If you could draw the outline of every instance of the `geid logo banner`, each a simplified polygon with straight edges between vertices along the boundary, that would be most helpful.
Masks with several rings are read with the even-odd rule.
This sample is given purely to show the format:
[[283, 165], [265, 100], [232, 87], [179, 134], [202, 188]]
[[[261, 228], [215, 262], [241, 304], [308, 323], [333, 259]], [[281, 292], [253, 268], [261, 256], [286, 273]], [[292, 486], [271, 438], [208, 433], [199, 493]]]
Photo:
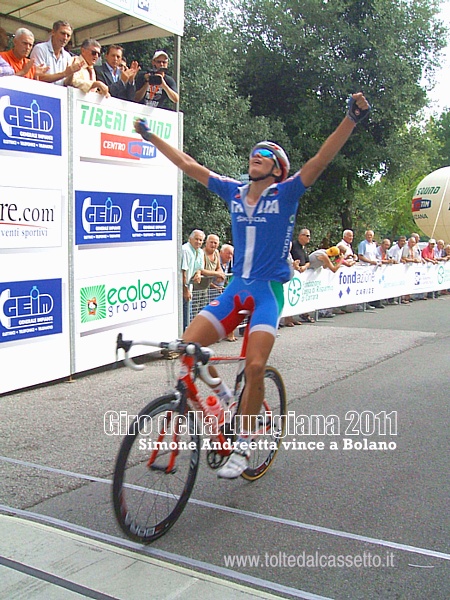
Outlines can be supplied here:
[[172, 211], [173, 197], [166, 195], [143, 195], [102, 192], [76, 191], [75, 196], [76, 224], [76, 245], [139, 241], [159, 241], [172, 239]]
[[16, 282], [0, 283], [0, 342], [8, 342], [28, 338], [57, 334], [62, 332], [62, 279], [50, 279], [48, 280], [36, 280]]
[[61, 107], [59, 99], [12, 90], [0, 89], [0, 149], [56, 155], [61, 155]]

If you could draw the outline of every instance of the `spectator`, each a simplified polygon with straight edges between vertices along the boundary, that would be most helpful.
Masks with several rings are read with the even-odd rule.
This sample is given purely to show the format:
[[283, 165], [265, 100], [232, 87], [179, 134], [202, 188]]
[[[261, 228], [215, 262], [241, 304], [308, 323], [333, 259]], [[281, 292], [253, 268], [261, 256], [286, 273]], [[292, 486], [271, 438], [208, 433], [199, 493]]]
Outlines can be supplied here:
[[[428, 240], [428, 245], [422, 250], [421, 255], [424, 262], [430, 264], [439, 264], [435, 257], [436, 240], [432, 238]], [[427, 292], [427, 299], [433, 299], [438, 297], [438, 291]]]
[[[336, 246], [332, 246], [327, 249], [318, 249], [309, 255], [310, 264], [309, 268], [313, 269], [322, 268], [331, 270], [334, 274], [341, 266], [337, 261], [341, 254], [340, 249]], [[331, 309], [319, 310], [319, 317], [324, 318], [333, 318], [335, 315]]]
[[193, 317], [209, 303], [209, 288], [213, 278], [225, 280], [225, 275], [222, 270], [220, 264], [220, 258], [218, 249], [219, 245], [219, 239], [217, 235], [211, 234], [207, 236], [203, 253], [204, 260], [201, 272], [201, 281], [193, 286], [195, 301], [195, 308], [193, 311]]
[[[448, 244], [444, 246], [444, 250], [443, 261], [447, 261], [450, 260], [450, 244]], [[442, 296], [443, 295], [449, 295], [450, 293], [450, 289], [446, 289], [448, 290], [443, 290], [440, 292]]]
[[[444, 240], [440, 239], [441, 240], [437, 240], [435, 250], [435, 259], [438, 263], [443, 262], [444, 262], [448, 259], [445, 255], [445, 244]], [[436, 291], [434, 295], [438, 297], [444, 293], [445, 296], [445, 292], [440, 291]]]
[[450, 260], [450, 244], [446, 244], [444, 248], [444, 260], [446, 261]]
[[437, 264], [437, 262], [435, 258], [435, 252], [436, 240], [432, 238], [428, 240], [428, 245], [422, 250], [421, 254], [422, 258], [425, 263]]
[[340, 264], [336, 264], [336, 262], [341, 253], [337, 246], [332, 246], [327, 249], [319, 249], [315, 251], [309, 255], [310, 264], [309, 268], [314, 269], [320, 268], [320, 267], [331, 270], [334, 274], [340, 267]]
[[[419, 256], [421, 260], [420, 261], [423, 265], [425, 261], [422, 258], [420, 249], [418, 245], [420, 241], [420, 235], [417, 233], [411, 233], [411, 238], [412, 236], [415, 240], [416, 246], [418, 250]], [[427, 298], [424, 292], [419, 294], [415, 294], [411, 296], [411, 301], [420, 300], [426, 300]]]
[[310, 241], [311, 234], [309, 230], [303, 227], [299, 232], [297, 240], [293, 241], [290, 253], [294, 262], [298, 261], [298, 264], [296, 270], [301, 273], [307, 270], [310, 265], [309, 260], [309, 256], [306, 250], [306, 246]]
[[73, 52], [73, 42], [71, 37], [67, 43], [65, 47], [65, 50], [73, 57], [77, 56], [76, 53]]
[[[310, 265], [308, 253], [306, 249], [306, 245], [309, 244], [311, 236], [310, 230], [306, 228], [302, 228], [299, 232], [297, 239], [293, 241], [290, 252], [293, 260], [293, 268], [301, 273], [307, 270]], [[298, 320], [291, 317], [291, 322], [295, 325], [300, 325], [303, 323], [314, 323], [315, 319], [307, 313], [299, 314]]]
[[[209, 289], [209, 297], [211, 301], [217, 298], [224, 290], [228, 281], [228, 277], [232, 272], [232, 264], [234, 253], [234, 247], [229, 244], [223, 244], [219, 252], [220, 264], [222, 270], [225, 276], [222, 280], [222, 277], [213, 279]], [[232, 342], [237, 341], [234, 330], [227, 335], [226, 340]]]
[[402, 251], [402, 255], [401, 262], [406, 264], [409, 263], [421, 263], [420, 250], [417, 248], [416, 239], [415, 237], [411, 236]]
[[37, 64], [44, 64], [49, 67], [48, 71], [39, 78], [43, 81], [60, 85], [64, 85], [64, 79], [82, 68], [83, 62], [69, 54], [65, 48], [70, 40], [72, 33], [72, 29], [70, 25], [67, 21], [59, 20], [53, 24], [49, 40], [35, 45], [30, 56]]
[[161, 82], [153, 83], [151, 77], [154, 74], [149, 72], [139, 73], [136, 83], [136, 90], [135, 101], [150, 107], [170, 108], [169, 101], [176, 104], [179, 102], [179, 97], [176, 82], [171, 76], [167, 75], [167, 70], [169, 59], [168, 55], [164, 51], [160, 50], [154, 53], [152, 60], [152, 69]]
[[445, 244], [444, 240], [440, 239], [441, 240], [437, 240], [435, 250], [435, 260], [439, 262], [445, 261], [446, 260], [445, 255], [445, 249], [444, 251]]
[[202, 271], [203, 276], [214, 278], [216, 280], [220, 280], [225, 281], [225, 274], [222, 269], [219, 250], [218, 250], [220, 241], [218, 236], [214, 234], [209, 234], [206, 239], [204, 250], [205, 263], [205, 267]]
[[[341, 252], [344, 252], [343, 256], [341, 259], [341, 265], [349, 267], [354, 266], [358, 260], [358, 256], [354, 251], [352, 245], [354, 237], [353, 231], [349, 229], [344, 230], [342, 235], [342, 239], [337, 245]], [[359, 310], [363, 310], [363, 305], [357, 304], [352, 307], [349, 305], [340, 307], [337, 312], [340, 313], [350, 313]]]
[[81, 47], [82, 66], [80, 70], [68, 76], [64, 81], [64, 85], [77, 88], [86, 93], [93, 92], [97, 92], [106, 98], [110, 96], [108, 86], [97, 79], [94, 67], [95, 63], [101, 55], [101, 46], [99, 42], [94, 39], [90, 38], [84, 40]]
[[14, 37], [13, 48], [8, 51], [2, 52], [0, 55], [12, 68], [15, 75], [31, 79], [38, 79], [48, 71], [48, 67], [43, 64], [36, 64], [33, 59], [27, 58], [34, 44], [34, 34], [29, 30], [25, 28], [19, 28], [15, 33]]
[[[358, 246], [358, 255], [359, 263], [364, 266], [375, 265], [375, 266], [381, 264], [377, 257], [377, 245], [374, 241], [374, 232], [368, 229], [365, 233], [365, 239]], [[381, 301], [377, 300], [378, 301], [372, 301], [366, 305], [370, 309], [376, 308], [381, 309], [385, 308]]]
[[123, 100], [134, 101], [136, 91], [135, 78], [139, 70], [139, 66], [137, 61], [133, 61], [130, 68], [122, 65], [123, 57], [123, 49], [121, 45], [114, 44], [109, 46], [105, 55], [105, 60], [103, 64], [95, 67], [97, 79], [107, 85], [111, 96]]
[[395, 244], [391, 247], [389, 251], [389, 255], [392, 259], [395, 264], [399, 264], [401, 262], [402, 250], [406, 243], [406, 236], [400, 236], [396, 244]]
[[371, 230], [367, 230], [365, 233], [365, 239], [358, 246], [358, 257], [360, 264], [365, 265], [377, 265], [377, 261], [376, 254], [377, 246], [374, 240], [374, 232]]
[[[345, 246], [346, 250], [344, 257], [346, 261], [353, 261], [354, 264], [358, 260], [358, 256], [354, 252], [352, 246], [354, 235], [352, 230], [348, 229], [343, 231], [343, 235], [342, 239], [337, 246]], [[346, 266], [351, 266], [350, 264]]]
[[[387, 238], [385, 238], [378, 247], [376, 254], [379, 264], [394, 264], [394, 259], [390, 255], [390, 251], [391, 241]], [[393, 298], [387, 298], [387, 304], [393, 305], [397, 305], [399, 303]], [[376, 309], [377, 307], [378, 301], [374, 302], [370, 304], [374, 305]], [[384, 302], [379, 301], [382, 305]]]
[[339, 264], [342, 266], [350, 267], [356, 264], [354, 257], [352, 253], [348, 251], [348, 246], [342, 241], [337, 244], [337, 246], [340, 252], [338, 259]]
[[376, 251], [376, 258], [379, 264], [393, 264], [393, 259], [389, 256], [389, 250], [391, 245], [391, 241], [387, 238], [385, 238], [378, 247]]
[[9, 37], [6, 30], [2, 27], [0, 27], [0, 52], [2, 52], [7, 51], [8, 47], [8, 43]]
[[[407, 244], [403, 247], [402, 252], [401, 262], [405, 264], [420, 263], [422, 262], [419, 250], [417, 246], [416, 237], [412, 235], [408, 240]], [[401, 304], [409, 304], [412, 299], [410, 295], [402, 296]]]
[[222, 245], [219, 254], [220, 265], [225, 277], [217, 277], [212, 280], [210, 287], [210, 300], [212, 300], [222, 293], [227, 282], [227, 275], [232, 274], [232, 261], [234, 253], [234, 247], [228, 243]]
[[[0, 77], [14, 75], [14, 70], [10, 64], [4, 59], [0, 55]], [[8, 34], [4, 28], [0, 27], [0, 53], [7, 50], [8, 42]]]
[[183, 290], [183, 332], [190, 322], [190, 316], [189, 312], [192, 295], [193, 283], [199, 283], [201, 280], [201, 270], [204, 264], [203, 250], [201, 249], [205, 236], [204, 232], [200, 230], [193, 230], [190, 235], [187, 243], [183, 244], [182, 249], [182, 262], [181, 266]]

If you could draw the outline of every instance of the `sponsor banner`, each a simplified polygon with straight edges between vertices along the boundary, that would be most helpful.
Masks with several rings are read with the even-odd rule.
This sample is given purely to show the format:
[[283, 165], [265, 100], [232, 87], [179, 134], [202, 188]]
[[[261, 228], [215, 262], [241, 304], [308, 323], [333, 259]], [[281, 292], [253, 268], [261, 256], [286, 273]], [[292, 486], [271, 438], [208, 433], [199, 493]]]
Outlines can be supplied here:
[[156, 2], [152, 0], [96, 0], [100, 3], [121, 11], [172, 33], [173, 34], [182, 36], [184, 23], [184, 0], [164, 0], [164, 2]]
[[62, 202], [61, 191], [56, 190], [10, 187], [0, 187], [1, 198], [0, 203], [0, 249], [15, 248], [27, 249], [32, 248], [61, 247], [61, 208]]
[[35, 280], [16, 282], [0, 283], [0, 342], [10, 342], [28, 338], [32, 338], [62, 333], [62, 279], [49, 279], [47, 280]]
[[109, 162], [113, 159], [117, 161], [141, 161], [153, 163], [165, 160], [162, 156], [160, 157], [155, 147], [135, 132], [133, 124], [137, 117], [144, 119], [151, 131], [172, 145], [176, 146], [178, 142], [177, 138], [176, 113], [160, 109], [153, 111], [151, 116], [139, 114], [140, 106], [129, 102], [112, 102], [107, 105], [101, 105], [84, 99], [77, 100], [75, 118], [77, 137], [77, 153], [84, 158], [92, 158]]
[[141, 320], [173, 313], [175, 296], [174, 273], [170, 268], [161, 270], [141, 271], [134, 273], [126, 273], [101, 276], [80, 281], [77, 285], [78, 289], [77, 294], [79, 300], [78, 321], [78, 331], [82, 333], [89, 332], [121, 324], [128, 324]]
[[0, 149], [43, 154], [61, 155], [61, 103], [59, 99], [0, 87]]
[[81, 191], [75, 191], [76, 228], [75, 239], [77, 245], [142, 241], [161, 241], [172, 240], [172, 217], [173, 197], [166, 195], [158, 195]]
[[384, 265], [380, 267], [341, 267], [335, 274], [327, 269], [309, 269], [303, 273], [295, 272], [293, 278], [284, 285], [284, 297], [285, 301], [282, 316], [294, 315], [321, 309], [330, 308], [373, 301], [406, 295], [450, 288], [450, 261], [436, 265], [427, 264], [389, 265]]

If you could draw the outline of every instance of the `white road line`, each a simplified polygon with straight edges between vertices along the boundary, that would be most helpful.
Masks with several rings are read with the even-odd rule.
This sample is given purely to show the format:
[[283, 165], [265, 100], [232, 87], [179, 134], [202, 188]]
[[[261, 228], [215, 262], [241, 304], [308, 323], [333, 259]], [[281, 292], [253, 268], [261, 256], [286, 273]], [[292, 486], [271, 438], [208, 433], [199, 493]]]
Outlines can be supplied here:
[[[229, 507], [191, 498], [188, 502], [191, 504], [244, 516], [288, 526], [299, 529], [307, 530], [334, 536], [363, 542], [407, 552], [428, 556], [445, 560], [450, 560], [450, 554], [437, 551], [370, 537], [352, 533], [314, 525], [264, 514]], [[96, 477], [41, 465], [20, 460], [0, 456], [0, 461], [8, 462], [22, 466], [32, 468], [89, 481], [111, 485], [112, 481], [108, 479]]]
[[319, 595], [255, 577], [216, 565], [181, 555], [154, 548], [84, 527], [56, 518], [6, 506], [0, 504], [0, 512], [22, 517], [35, 521], [53, 525], [83, 536], [103, 542], [107, 542], [113, 545], [142, 553], [154, 558], [163, 559], [170, 562], [170, 568], [174, 570], [182, 570], [174, 561], [188, 567], [210, 572], [215, 576], [219, 576], [229, 581], [230, 579], [248, 585], [257, 586], [266, 591], [277, 592], [281, 593], [283, 598], [289, 596], [303, 600], [333, 600], [332, 598]]

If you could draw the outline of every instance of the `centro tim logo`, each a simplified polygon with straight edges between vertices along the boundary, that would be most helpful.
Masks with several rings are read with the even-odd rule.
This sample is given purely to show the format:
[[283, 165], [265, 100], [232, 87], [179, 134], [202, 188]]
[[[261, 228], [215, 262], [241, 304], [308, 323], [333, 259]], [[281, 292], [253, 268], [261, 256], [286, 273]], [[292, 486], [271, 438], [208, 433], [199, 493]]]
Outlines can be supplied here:
[[412, 212], [418, 212], [422, 210], [431, 208], [432, 202], [432, 201], [428, 199], [424, 199], [421, 197], [417, 197], [419, 198], [413, 198], [412, 203]]
[[155, 146], [145, 141], [123, 136], [106, 133], [101, 133], [101, 155], [106, 156], [125, 159], [139, 160], [146, 159], [154, 159], [157, 155], [157, 151]]
[[81, 288], [80, 293], [80, 300], [81, 322], [86, 323], [137, 311], [145, 311], [149, 306], [148, 302], [158, 303], [163, 302], [166, 298], [169, 284], [169, 280], [163, 281], [144, 282], [139, 279], [136, 282], [129, 285], [121, 285], [117, 287], [108, 287], [103, 284]]

